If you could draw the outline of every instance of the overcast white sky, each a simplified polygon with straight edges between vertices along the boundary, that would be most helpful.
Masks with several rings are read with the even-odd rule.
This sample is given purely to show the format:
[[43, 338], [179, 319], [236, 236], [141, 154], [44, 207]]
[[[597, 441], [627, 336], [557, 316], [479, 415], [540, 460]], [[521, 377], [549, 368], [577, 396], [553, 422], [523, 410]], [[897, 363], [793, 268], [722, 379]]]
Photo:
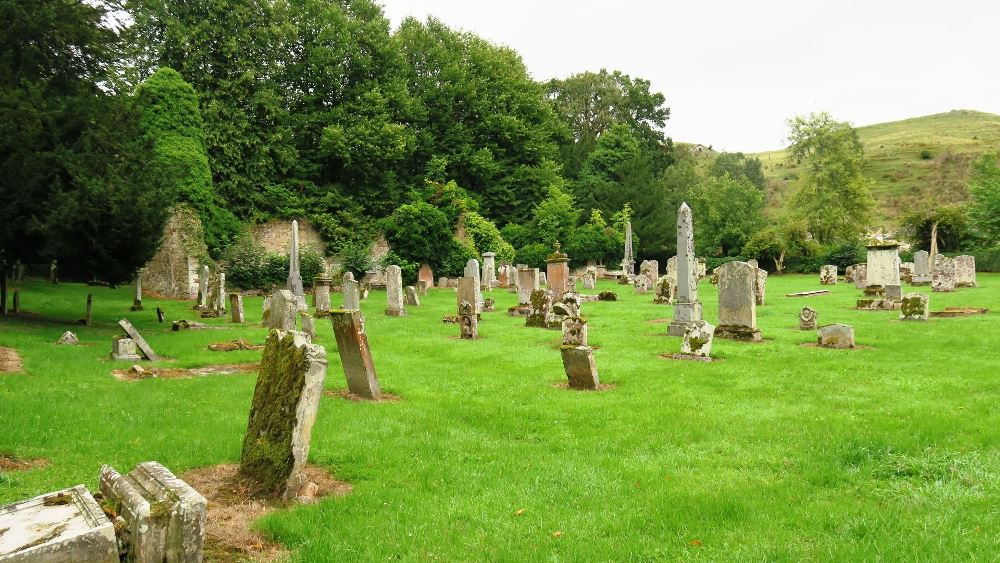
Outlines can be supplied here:
[[394, 27], [405, 17], [434, 15], [451, 27], [461, 28], [519, 51], [534, 78], [540, 81], [604, 67], [647, 79], [665, 95], [672, 114], [666, 129], [673, 140], [711, 144], [717, 149], [748, 152], [776, 149], [785, 146], [785, 120], [794, 114], [825, 110], [858, 126], [959, 109], [1000, 112], [1000, 0], [723, 0], [719, 1], [559, 0], [380, 0]]

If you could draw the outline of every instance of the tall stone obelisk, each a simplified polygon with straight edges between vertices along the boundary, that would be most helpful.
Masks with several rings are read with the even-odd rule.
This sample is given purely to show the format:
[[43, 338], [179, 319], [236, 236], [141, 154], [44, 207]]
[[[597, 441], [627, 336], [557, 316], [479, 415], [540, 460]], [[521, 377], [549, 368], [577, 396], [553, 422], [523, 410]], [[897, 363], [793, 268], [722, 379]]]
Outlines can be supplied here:
[[625, 228], [625, 242], [624, 255], [622, 263], [622, 268], [625, 274], [631, 278], [634, 274], [634, 263], [632, 228], [630, 221], [626, 221]]
[[677, 291], [673, 317], [668, 329], [668, 335], [675, 336], [683, 336], [686, 328], [695, 322], [703, 319], [702, 310], [702, 304], [698, 299], [697, 291], [698, 275], [698, 267], [693, 245], [693, 223], [691, 210], [685, 201], [679, 208], [677, 222]]
[[304, 294], [303, 284], [300, 272], [299, 247], [299, 238], [297, 221], [293, 220], [292, 225], [291, 240], [289, 248], [289, 272], [286, 284], [286, 289], [290, 291], [295, 295], [301, 309], [306, 309], [306, 304]]

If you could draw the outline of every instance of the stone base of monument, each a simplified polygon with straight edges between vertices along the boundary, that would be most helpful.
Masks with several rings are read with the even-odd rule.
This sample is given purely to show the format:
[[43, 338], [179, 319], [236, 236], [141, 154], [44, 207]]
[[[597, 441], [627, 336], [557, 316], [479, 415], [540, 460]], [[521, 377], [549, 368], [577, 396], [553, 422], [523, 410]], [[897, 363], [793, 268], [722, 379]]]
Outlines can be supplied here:
[[933, 311], [929, 313], [930, 317], [944, 318], [957, 317], [961, 317], [988, 313], [989, 310], [985, 308], [974, 308], [952, 307], [947, 307], [941, 311]]
[[114, 526], [83, 484], [72, 488], [38, 496], [31, 499], [0, 507], [0, 561], [7, 563], [25, 563], [37, 561], [52, 562], [84, 561], [98, 563], [119, 563], [118, 548]]
[[865, 296], [874, 297], [881, 297], [885, 295], [885, 288], [880, 285], [869, 285], [863, 288], [863, 292]]
[[390, 309], [385, 309], [385, 315], [395, 317], [403, 317], [407, 315], [405, 309], [394, 310]]
[[932, 276], [928, 275], [915, 275], [911, 276], [910, 285], [915, 286], [927, 286], [931, 285], [932, 280]]
[[686, 330], [693, 322], [703, 319], [702, 310], [702, 303], [698, 301], [693, 302], [676, 302], [674, 306], [674, 317], [666, 333], [671, 336], [684, 336]]
[[856, 301], [856, 308], [859, 310], [867, 310], [878, 311], [885, 310], [889, 311], [899, 309], [900, 305], [900, 301], [895, 301], [891, 299], [879, 298], [863, 298]]
[[844, 324], [833, 324], [820, 327], [817, 332], [817, 343], [820, 347], [840, 349], [855, 348], [855, 343], [854, 330], [853, 326]]
[[510, 307], [507, 312], [509, 316], [516, 317], [526, 317], [530, 314], [531, 310], [530, 305], [525, 304], [523, 305], [518, 305], [514, 307]]
[[133, 304], [130, 309], [130, 310], [134, 312], [143, 311], [143, 306], [141, 302], [142, 301], [135, 300]]
[[757, 328], [752, 328], [744, 326], [732, 325], [719, 325], [715, 330], [715, 337], [748, 342], [763, 342], [761, 331]]

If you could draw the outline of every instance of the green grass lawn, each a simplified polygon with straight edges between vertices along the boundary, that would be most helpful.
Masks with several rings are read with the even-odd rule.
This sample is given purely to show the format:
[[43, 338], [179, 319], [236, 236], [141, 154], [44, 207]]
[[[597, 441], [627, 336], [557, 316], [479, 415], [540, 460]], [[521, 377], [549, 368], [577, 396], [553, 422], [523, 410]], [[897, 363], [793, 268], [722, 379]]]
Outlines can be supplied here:
[[[401, 402], [372, 404], [324, 396], [312, 437], [311, 460], [354, 486], [352, 493], [269, 515], [258, 525], [303, 561], [381, 560], [602, 561], [681, 559], [734, 560], [995, 560], [1000, 552], [1000, 338], [1000, 274], [979, 274], [980, 288], [931, 295], [931, 310], [952, 306], [989, 307], [991, 314], [902, 324], [896, 312], [862, 312], [851, 309], [860, 292], [842, 283], [825, 296], [787, 299], [786, 292], [820, 289], [817, 275], [770, 277], [767, 304], [757, 310], [764, 344], [714, 341], [715, 363], [662, 360], [658, 354], [679, 352], [680, 339], [664, 336], [672, 308], [607, 281], [599, 289], [617, 291], [621, 301], [583, 304], [601, 380], [615, 387], [603, 392], [579, 392], [554, 387], [565, 380], [558, 350], [560, 332], [529, 328], [504, 313], [517, 295], [493, 290], [499, 312], [483, 314], [478, 341], [458, 341], [459, 326], [440, 322], [456, 308], [453, 290], [434, 290], [404, 318], [385, 317], [385, 294], [376, 292], [363, 306], [380, 383]], [[118, 318], [128, 317], [172, 368], [255, 361], [261, 352], [210, 352], [207, 344], [242, 337], [263, 343], [259, 298], [246, 299], [247, 325], [235, 328], [219, 318], [208, 321], [227, 330], [170, 333], [169, 323], [156, 324], [154, 307], [164, 306], [168, 319], [195, 318], [189, 303], [145, 300], [146, 312], [130, 313], [130, 290], [23, 282], [21, 306], [38, 317], [0, 320], [0, 345], [19, 350], [26, 373], [0, 375], [0, 451], [51, 460], [46, 468], [0, 475], [0, 504], [83, 482], [94, 490], [104, 462], [126, 471], [142, 460], [157, 460], [176, 472], [238, 460], [254, 384], [252, 374], [120, 383], [109, 371], [130, 364], [107, 359]], [[844, 351], [802, 347], [816, 334], [797, 330], [797, 311], [807, 305], [818, 310], [820, 323], [852, 323], [863, 349]], [[328, 348], [327, 389], [346, 388], [329, 321], [320, 322], [317, 342]], [[716, 288], [704, 281], [700, 287], [707, 321], [717, 322]], [[83, 313], [87, 292], [95, 294], [94, 327], [71, 326]], [[69, 348], [52, 344], [67, 329], [77, 332], [83, 345]]]

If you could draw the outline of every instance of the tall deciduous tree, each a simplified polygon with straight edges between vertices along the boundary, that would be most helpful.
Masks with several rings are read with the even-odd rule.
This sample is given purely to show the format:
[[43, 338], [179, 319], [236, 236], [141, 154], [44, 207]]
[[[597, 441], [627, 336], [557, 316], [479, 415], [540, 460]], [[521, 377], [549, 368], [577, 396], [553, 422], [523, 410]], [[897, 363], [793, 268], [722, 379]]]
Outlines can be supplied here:
[[1000, 169], [997, 165], [998, 159], [997, 154], [988, 154], [981, 157], [976, 163], [974, 169], [974, 175], [970, 185], [970, 191], [972, 195], [972, 202], [970, 213], [974, 227], [987, 245], [994, 246], [1000, 244]]
[[748, 180], [743, 178], [735, 179], [726, 174], [720, 178], [708, 177], [694, 189], [692, 196], [693, 211], [697, 219], [695, 226], [695, 241], [702, 252], [716, 256], [725, 256], [738, 253], [754, 233], [762, 227], [765, 221], [763, 213], [764, 201], [762, 192]]

